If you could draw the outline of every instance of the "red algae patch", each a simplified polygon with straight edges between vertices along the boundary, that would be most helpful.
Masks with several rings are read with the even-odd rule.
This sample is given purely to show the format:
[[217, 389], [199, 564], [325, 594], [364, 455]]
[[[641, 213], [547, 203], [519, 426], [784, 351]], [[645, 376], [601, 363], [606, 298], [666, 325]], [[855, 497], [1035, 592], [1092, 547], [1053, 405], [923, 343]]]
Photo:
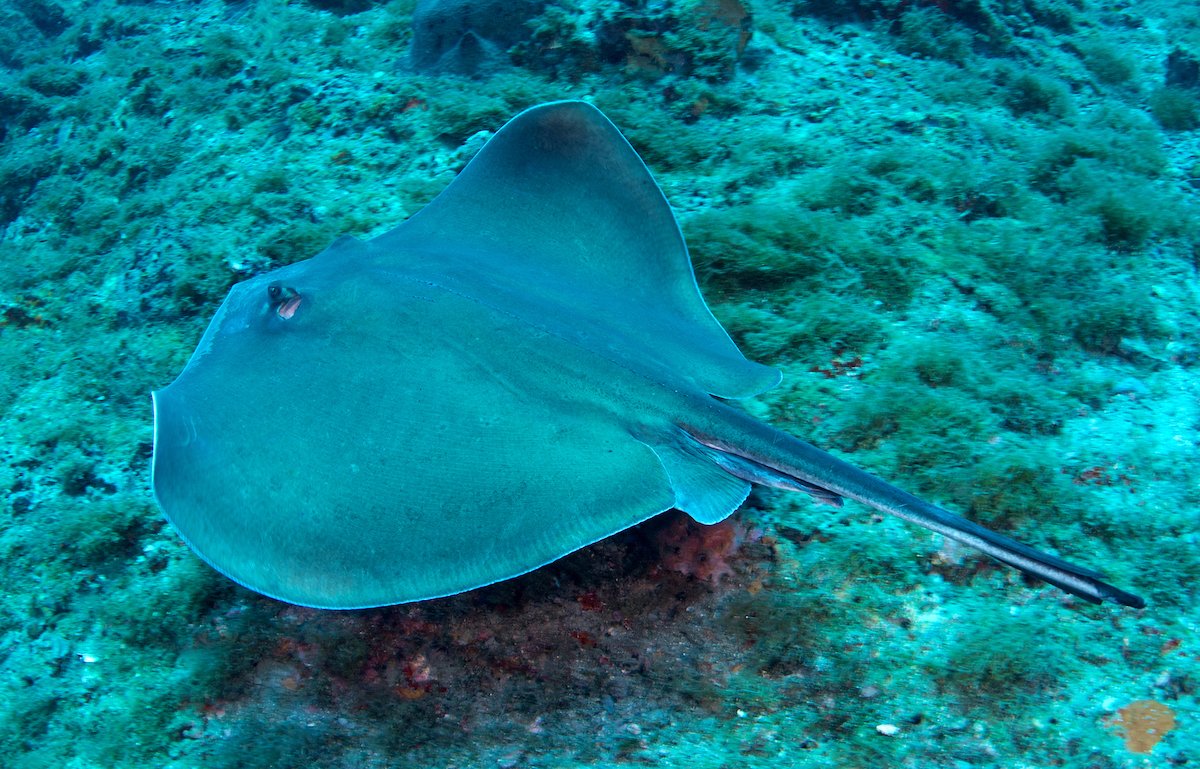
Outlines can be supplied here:
[[658, 533], [658, 543], [662, 556], [662, 568], [716, 584], [723, 577], [734, 575], [728, 559], [734, 556], [748, 535], [746, 527], [733, 517], [712, 525], [702, 525], [688, 518], [680, 517]]

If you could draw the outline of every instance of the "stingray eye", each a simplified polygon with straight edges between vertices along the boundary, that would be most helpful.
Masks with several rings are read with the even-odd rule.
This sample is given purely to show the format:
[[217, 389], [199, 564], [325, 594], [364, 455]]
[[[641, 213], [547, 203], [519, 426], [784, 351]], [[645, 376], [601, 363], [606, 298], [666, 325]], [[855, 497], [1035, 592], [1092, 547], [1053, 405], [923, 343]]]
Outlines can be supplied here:
[[267, 289], [268, 297], [268, 303], [274, 307], [276, 315], [283, 320], [287, 320], [293, 317], [300, 305], [302, 300], [301, 296], [296, 289], [271, 282]]

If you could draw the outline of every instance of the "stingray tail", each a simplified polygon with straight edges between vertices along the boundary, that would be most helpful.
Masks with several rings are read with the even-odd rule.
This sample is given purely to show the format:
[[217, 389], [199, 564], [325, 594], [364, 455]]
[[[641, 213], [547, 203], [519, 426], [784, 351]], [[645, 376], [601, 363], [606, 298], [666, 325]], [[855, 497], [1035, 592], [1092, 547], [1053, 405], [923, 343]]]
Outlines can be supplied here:
[[1142, 598], [1107, 583], [1100, 572], [1075, 565], [982, 526], [918, 498], [809, 444], [751, 418], [737, 410], [714, 400], [721, 422], [731, 423], [738, 438], [736, 445], [692, 426], [681, 424], [680, 429], [719, 465], [731, 474], [748, 481], [784, 489], [804, 491], [819, 501], [836, 504], [845, 496], [936, 532], [946, 537], [973, 547], [1000, 561], [1093, 603], [1109, 601], [1136, 608], [1145, 606]]

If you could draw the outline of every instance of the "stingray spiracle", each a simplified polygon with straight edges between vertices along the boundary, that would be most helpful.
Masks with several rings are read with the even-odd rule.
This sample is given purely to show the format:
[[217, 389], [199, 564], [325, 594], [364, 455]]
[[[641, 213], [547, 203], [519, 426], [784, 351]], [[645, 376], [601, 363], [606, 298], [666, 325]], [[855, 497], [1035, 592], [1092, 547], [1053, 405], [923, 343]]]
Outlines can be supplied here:
[[273, 305], [277, 316], [285, 321], [292, 318], [301, 304], [302, 298], [298, 291], [291, 287], [283, 286], [278, 283], [271, 283], [268, 287], [268, 303]]

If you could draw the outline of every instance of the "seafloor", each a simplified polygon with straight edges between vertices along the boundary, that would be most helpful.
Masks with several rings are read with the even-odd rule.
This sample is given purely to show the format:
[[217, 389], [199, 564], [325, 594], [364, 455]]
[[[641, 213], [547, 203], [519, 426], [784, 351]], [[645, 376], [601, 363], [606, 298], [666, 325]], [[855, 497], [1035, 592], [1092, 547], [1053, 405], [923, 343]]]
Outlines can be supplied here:
[[[1167, 767], [1200, 763], [1198, 618], [1200, 475], [1200, 220], [1200, 9], [1184, 0], [663, 0], [659, 2], [328, 0], [8, 0], [0, 6], [0, 450], [0, 566], [0, 765], [7, 767], [550, 767], [640, 765], [706, 767]], [[676, 206], [705, 296], [749, 356], [784, 369], [784, 384], [748, 405], [751, 411], [951, 509], [1106, 573], [1149, 601], [1145, 610], [1093, 606], [856, 504], [816, 507], [801, 495], [759, 493], [729, 522], [706, 530], [673, 513], [519, 579], [445, 600], [378, 610], [330, 612], [294, 608], [240, 589], [200, 562], [165, 523], [147, 488], [152, 432], [149, 392], [173, 380], [230, 285], [250, 275], [311, 256], [343, 232], [367, 237], [393, 227], [443, 188], [493, 129], [523, 108], [560, 97], [592, 100], [624, 130]], [[452, 51], [467, 20], [477, 44]]]

